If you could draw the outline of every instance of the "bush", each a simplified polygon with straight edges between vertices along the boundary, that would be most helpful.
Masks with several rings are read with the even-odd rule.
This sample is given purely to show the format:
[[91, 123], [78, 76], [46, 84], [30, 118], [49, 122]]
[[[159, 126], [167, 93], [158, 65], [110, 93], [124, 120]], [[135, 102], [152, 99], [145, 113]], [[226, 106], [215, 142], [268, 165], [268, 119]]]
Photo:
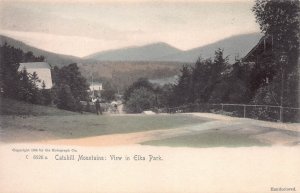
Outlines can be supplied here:
[[59, 89], [58, 91], [57, 102], [57, 107], [61, 109], [75, 111], [76, 109], [76, 101], [73, 96], [71, 90], [69, 86], [65, 84], [62, 84]]
[[154, 92], [146, 88], [142, 87], [141, 88], [135, 89], [131, 94], [128, 100], [125, 105], [125, 110], [130, 113], [140, 113], [144, 111], [144, 110], [148, 110], [154, 106], [156, 101], [155, 99], [156, 99]]

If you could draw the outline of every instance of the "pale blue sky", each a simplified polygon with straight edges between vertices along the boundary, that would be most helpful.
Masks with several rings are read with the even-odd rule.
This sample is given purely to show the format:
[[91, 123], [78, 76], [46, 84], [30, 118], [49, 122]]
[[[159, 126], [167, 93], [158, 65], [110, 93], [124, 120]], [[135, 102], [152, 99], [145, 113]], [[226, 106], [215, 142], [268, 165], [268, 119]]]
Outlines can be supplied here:
[[85, 2], [81, 1], [71, 2], [65, 1], [62, 3], [58, 1], [29, 2], [25, 1], [1, 2], [1, 10], [0, 31], [1, 33], [21, 40], [31, 45], [54, 52], [79, 56], [84, 56], [98, 51], [111, 49], [135, 45], [141, 45], [156, 42], [165, 42], [184, 50], [189, 49], [210, 43], [234, 35], [260, 31], [256, 23], [251, 8], [255, 2], [246, 0], [234, 1], [227, 0], [225, 1], [200, 1], [178, 2], [162, 1], [149, 2], [145, 1], [123, 2], [103, 2], [89, 1]]

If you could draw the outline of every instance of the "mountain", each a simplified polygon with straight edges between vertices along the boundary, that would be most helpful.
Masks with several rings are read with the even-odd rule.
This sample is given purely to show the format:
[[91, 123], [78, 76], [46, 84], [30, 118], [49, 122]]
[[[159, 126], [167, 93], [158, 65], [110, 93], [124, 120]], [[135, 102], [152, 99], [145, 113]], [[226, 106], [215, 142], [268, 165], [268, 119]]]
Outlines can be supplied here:
[[195, 62], [200, 56], [205, 59], [213, 57], [215, 52], [218, 48], [220, 48], [224, 50], [224, 56], [228, 56], [230, 64], [234, 62], [236, 57], [238, 58], [242, 58], [243, 57], [256, 45], [259, 40], [263, 35], [259, 33], [251, 33], [249, 34], [245, 34], [233, 36], [216, 42], [214, 43], [199, 47], [179, 53], [162, 57], [159, 61], [166, 61], [189, 62]]
[[88, 61], [78, 57], [67, 55], [58, 54], [42, 50], [28, 45], [20, 41], [6, 36], [0, 35], [0, 45], [2, 45], [6, 42], [7, 44], [16, 48], [19, 48], [25, 52], [27, 52], [31, 51], [36, 56], [40, 56], [40, 55], [44, 56], [46, 60], [50, 65], [59, 67], [73, 63], [86, 63], [90, 61]]
[[162, 42], [141, 46], [130, 47], [100, 52], [81, 58], [73, 56], [58, 54], [42, 50], [28, 45], [20, 41], [10, 38], [6, 36], [0, 35], [0, 44], [2, 45], [6, 42], [10, 45], [21, 49], [25, 52], [32, 51], [37, 56], [43, 55], [46, 59], [47, 62], [53, 66], [58, 66], [60, 67], [71, 63], [86, 64], [93, 64], [91, 63], [99, 64], [99, 61], [122, 61], [135, 62], [139, 61], [152, 62], [159, 62], [194, 63], [200, 56], [205, 59], [214, 56], [214, 52], [219, 48], [224, 49], [224, 55], [229, 57], [229, 62], [231, 63], [235, 61], [235, 57], [242, 58], [254, 47], [262, 36], [260, 33], [251, 33], [249, 34], [245, 34], [233, 36], [207, 45], [184, 51], [178, 49]]
[[106, 51], [95, 53], [94, 54], [84, 57], [90, 59], [95, 59], [103, 61], [156, 61], [165, 56], [170, 55], [181, 53], [182, 51], [167, 44], [162, 42], [157, 42], [159, 43], [155, 43], [143, 46], [136, 46]]
[[257, 43], [262, 36], [262, 34], [258, 33], [251, 33], [249, 34], [245, 34], [233, 36], [207, 45], [184, 51], [180, 50], [169, 45], [165, 43], [158, 43], [135, 47], [130, 47], [100, 52], [87, 56], [84, 58], [95, 59], [101, 61], [151, 61], [174, 62], [183, 62], [194, 63], [200, 56], [205, 59], [213, 57], [216, 50], [220, 48], [224, 50], [224, 56], [228, 56], [230, 64], [234, 62], [236, 57], [239, 58], [244, 57]]

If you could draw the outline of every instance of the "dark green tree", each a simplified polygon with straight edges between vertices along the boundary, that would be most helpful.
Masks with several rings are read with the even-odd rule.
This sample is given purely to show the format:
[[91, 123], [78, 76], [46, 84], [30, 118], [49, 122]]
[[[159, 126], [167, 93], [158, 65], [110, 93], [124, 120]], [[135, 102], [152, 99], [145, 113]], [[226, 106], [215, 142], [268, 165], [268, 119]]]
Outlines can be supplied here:
[[103, 84], [103, 90], [101, 92], [101, 96], [104, 100], [109, 102], [110, 101], [115, 100], [116, 89], [113, 88], [112, 84], [108, 81], [104, 81]]
[[156, 106], [159, 108], [164, 108], [171, 107], [174, 103], [173, 90], [173, 85], [171, 84], [167, 84], [157, 88], [156, 91], [156, 102], [157, 102]]
[[28, 102], [32, 99], [32, 95], [31, 91], [32, 89], [32, 85], [30, 81], [28, 73], [26, 69], [23, 69], [20, 73], [20, 79], [18, 87], [19, 87], [18, 92], [18, 98], [22, 100], [23, 101]]
[[141, 78], [136, 81], [130, 86], [125, 90], [123, 98], [124, 98], [125, 102], [128, 100], [129, 100], [129, 98], [132, 92], [136, 89], [144, 87], [145, 88], [149, 90], [153, 90], [153, 86], [149, 81], [149, 80], [145, 78]]
[[255, 14], [256, 20], [260, 26], [261, 31], [267, 35], [272, 35], [274, 43], [274, 48], [278, 51], [284, 51], [288, 53], [297, 51], [299, 47], [299, 24], [300, 20], [299, 19], [300, 6], [298, 0], [256, 0], [255, 4], [252, 10]]
[[179, 78], [178, 82], [174, 87], [174, 91], [173, 89], [174, 95], [174, 103], [176, 103], [172, 105], [177, 106], [182, 105], [187, 103], [192, 102], [192, 78], [192, 70], [189, 66], [185, 65], [184, 65], [181, 70], [181, 74]]
[[[300, 32], [299, 20], [300, 14], [300, 4], [298, 0], [256, 0], [255, 4], [252, 10], [255, 14], [257, 23], [259, 23], [261, 31], [267, 36], [272, 37], [273, 44], [272, 53], [273, 51], [272, 60], [272, 66], [267, 70], [272, 72], [274, 72], [269, 82], [270, 86], [268, 86], [270, 89], [277, 88], [276, 90], [271, 90], [275, 97], [278, 96], [275, 100], [280, 101], [283, 96], [283, 106], [299, 106], [299, 89], [291, 89], [291, 85], [295, 85], [299, 84], [299, 54]], [[261, 103], [268, 100], [266, 99], [261, 99], [262, 101], [257, 100], [261, 97], [255, 96], [257, 102]], [[256, 95], [263, 95], [263, 89], [260, 89]], [[256, 76], [261, 76], [261, 71], [257, 71]]]
[[19, 62], [21, 62], [23, 58], [23, 54], [22, 50], [12, 47], [5, 43], [6, 44], [0, 46], [0, 83], [1, 91], [4, 97], [12, 98], [16, 99], [18, 98], [19, 86], [19, 82], [20, 78], [18, 72]]
[[58, 87], [57, 100], [57, 107], [61, 109], [73, 111], [76, 111], [77, 109], [77, 104], [75, 99], [72, 93], [69, 85], [65, 84], [60, 84], [59, 89]]
[[87, 100], [88, 96], [88, 92], [89, 86], [86, 79], [82, 76], [76, 63], [73, 63], [63, 67], [59, 70], [58, 74], [55, 81], [57, 81], [54, 83], [58, 85], [63, 84], [67, 84], [70, 88], [72, 94], [75, 99], [83, 100]]
[[41, 104], [45, 105], [49, 105], [51, 104], [53, 100], [52, 91], [51, 89], [46, 89], [46, 86], [44, 81], [43, 80], [42, 85], [41, 96], [42, 94]]
[[[54, 86], [53, 91], [54, 89], [55, 104], [57, 104], [58, 108], [60, 108], [73, 111], [81, 111], [82, 109], [80, 102], [81, 101], [87, 101], [88, 99], [88, 92], [89, 86], [86, 79], [82, 76], [76, 63], [67, 66], [65, 66], [60, 69], [56, 67], [52, 70], [52, 74], [54, 78]], [[67, 94], [67, 96], [63, 96], [63, 93]]]
[[156, 102], [156, 97], [154, 92], [144, 87], [140, 87], [140, 88], [135, 89], [131, 94], [125, 105], [125, 110], [130, 113], [140, 113], [144, 111], [144, 110], [148, 110], [154, 107]]
[[206, 101], [210, 98], [209, 93], [207, 93], [208, 88], [208, 84], [209, 78], [211, 71], [211, 67], [213, 64], [212, 60], [211, 59], [203, 60], [200, 58], [199, 58], [196, 63], [194, 68], [192, 72], [192, 79], [193, 95], [191, 96], [195, 97], [193, 99], [194, 102], [201, 103], [208, 102]]
[[36, 75], [34, 78], [34, 80], [33, 80], [31, 75], [29, 74], [25, 68], [20, 72], [20, 78], [18, 88], [18, 98], [26, 102], [34, 103], [35, 104], [39, 104], [40, 100], [39, 101], [40, 94], [38, 89], [37, 86], [34, 81], [38, 80], [38, 78]]
[[[20, 49], [15, 48], [5, 43], [0, 46], [0, 86], [1, 92], [4, 97], [12, 98], [20, 100], [25, 100], [26, 102], [39, 103], [38, 94], [40, 93], [36, 89], [35, 81], [39, 81], [38, 80], [37, 74], [29, 75], [26, 70], [22, 72], [18, 72], [19, 64], [21, 62], [29, 62], [44, 61], [44, 56], [35, 57], [32, 52], [25, 53]], [[25, 75], [30, 76], [26, 78]]]
[[102, 98], [106, 101], [108, 102], [114, 100], [115, 98], [115, 91], [112, 89], [106, 89], [102, 91], [101, 92], [101, 98]]

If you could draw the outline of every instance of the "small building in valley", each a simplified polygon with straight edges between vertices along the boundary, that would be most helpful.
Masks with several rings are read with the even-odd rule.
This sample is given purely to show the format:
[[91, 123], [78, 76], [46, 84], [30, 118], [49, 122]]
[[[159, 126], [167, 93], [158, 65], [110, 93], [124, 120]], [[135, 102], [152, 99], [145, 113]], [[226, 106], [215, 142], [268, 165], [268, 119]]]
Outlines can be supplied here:
[[97, 96], [101, 96], [101, 92], [103, 89], [103, 87], [102, 83], [98, 82], [92, 82], [94, 83], [90, 83], [90, 87], [89, 87], [91, 94], [92, 97]]
[[20, 63], [20, 65], [18, 69], [18, 71], [22, 71], [22, 70], [26, 69], [29, 74], [33, 74], [35, 72], [40, 80], [40, 82], [37, 82], [37, 85], [41, 90], [43, 82], [45, 83], [45, 89], [51, 89], [53, 85], [52, 82], [51, 71], [51, 67], [48, 63], [44, 62], [28, 62], [26, 63]]

